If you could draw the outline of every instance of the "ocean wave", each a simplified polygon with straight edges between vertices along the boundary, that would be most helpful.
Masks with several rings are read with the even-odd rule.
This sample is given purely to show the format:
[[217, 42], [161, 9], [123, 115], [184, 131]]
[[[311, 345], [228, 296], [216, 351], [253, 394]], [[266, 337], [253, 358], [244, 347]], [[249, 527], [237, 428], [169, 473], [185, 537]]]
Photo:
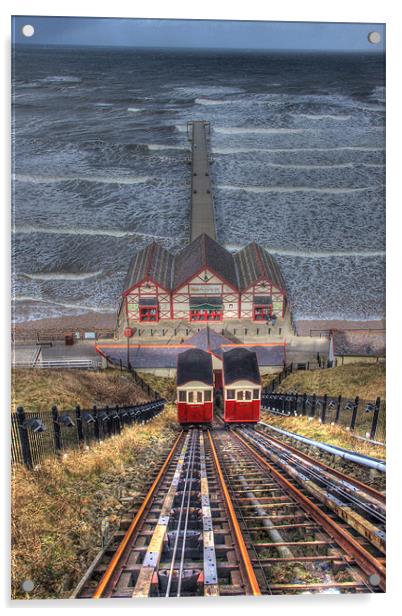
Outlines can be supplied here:
[[174, 145], [154, 144], [144, 144], [142, 145], [146, 147], [150, 150], [157, 150], [155, 151], [162, 150], [170, 150], [168, 149], [177, 150], [188, 150], [188, 148], [183, 146], [178, 145]]
[[[275, 255], [297, 257], [312, 258], [317, 259], [337, 257], [361, 257], [365, 258], [374, 257], [384, 257], [387, 253], [384, 251], [316, 251], [311, 252], [307, 251], [285, 250], [263, 246], [270, 254]], [[232, 244], [226, 244], [225, 248], [231, 252], [240, 250], [245, 246]]]
[[22, 275], [32, 280], [41, 280], [45, 281], [56, 280], [84, 280], [96, 277], [102, 273], [101, 269], [100, 271], [95, 272], [75, 273], [62, 273], [64, 272], [44, 273], [46, 272], [33, 274], [23, 273]]
[[[154, 239], [173, 239], [170, 237], [144, 233], [135, 231], [130, 231], [107, 229], [100, 229], [72, 228], [40, 227], [27, 225], [25, 226], [16, 226], [13, 232], [21, 234], [28, 234], [37, 233], [55, 235], [77, 235], [100, 236], [107, 236], [119, 238], [126, 237], [144, 237]], [[180, 240], [185, 238], [176, 238]]]
[[323, 152], [330, 151], [385, 151], [384, 147], [354, 146], [339, 146], [335, 147], [308, 147], [286, 148], [248, 148], [214, 147], [212, 149], [212, 154], [226, 154], [249, 153], [256, 153], [263, 152], [272, 153], [279, 152], [277, 153], [290, 152], [312, 152], [319, 151]]
[[328, 119], [336, 121], [348, 121], [353, 116], [349, 115], [341, 115], [321, 114], [323, 115], [315, 114], [305, 114], [299, 113], [301, 114], [290, 114], [294, 117], [300, 117], [313, 120], [323, 120]]
[[138, 108], [130, 107], [126, 109], [128, 110], [126, 111], [131, 112], [135, 112], [133, 113], [140, 112], [144, 111], [146, 110], [142, 108]]
[[214, 130], [215, 132], [223, 134], [264, 134], [288, 134], [301, 133], [309, 130], [310, 129], [298, 128], [273, 128], [251, 127], [246, 128], [238, 127], [215, 127]]
[[237, 101], [227, 100], [214, 99], [202, 98], [196, 98], [194, 103], [209, 106], [221, 105], [230, 104], [235, 102]]
[[108, 107], [112, 107], [114, 105], [111, 103], [105, 103], [99, 102], [94, 104], [95, 107], [102, 107], [100, 108], [106, 107], [104, 108]]
[[55, 75], [57, 76], [48, 76], [45, 78], [37, 80], [42, 83], [79, 83], [83, 80], [81, 78], [72, 76], [59, 76]]
[[16, 296], [11, 299], [15, 302], [32, 302], [45, 303], [45, 304], [61, 306], [67, 308], [77, 309], [82, 310], [82, 309], [92, 311], [98, 312], [105, 313], [115, 312], [116, 309], [115, 306], [102, 306], [104, 307], [86, 305], [82, 304], [68, 303], [32, 296]]
[[254, 193], [285, 193], [308, 192], [323, 193], [332, 194], [353, 193], [363, 192], [369, 190], [374, 190], [379, 187], [345, 188], [322, 187], [317, 188], [306, 186], [245, 186], [223, 185], [218, 185], [217, 187], [222, 190], [244, 191]]
[[131, 185], [145, 183], [152, 179], [152, 176], [83, 176], [79, 175], [63, 176], [49, 176], [35, 175], [15, 174], [13, 176], [13, 180], [24, 183], [43, 184], [68, 182], [73, 181], [77, 181], [93, 183], [110, 184], [127, 184]]
[[355, 165], [355, 163], [349, 162], [348, 163], [330, 164], [309, 164], [311, 165], [305, 164], [287, 164], [271, 163], [267, 163], [265, 166], [277, 168], [296, 169], [312, 170], [313, 169], [330, 169], [353, 168]]

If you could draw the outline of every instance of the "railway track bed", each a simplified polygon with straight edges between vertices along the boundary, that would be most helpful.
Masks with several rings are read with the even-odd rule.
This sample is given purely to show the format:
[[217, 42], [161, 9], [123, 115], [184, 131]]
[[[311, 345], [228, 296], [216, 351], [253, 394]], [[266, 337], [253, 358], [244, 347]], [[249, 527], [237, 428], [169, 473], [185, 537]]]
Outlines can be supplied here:
[[[75, 598], [126, 598], [166, 596], [199, 596], [320, 593], [361, 593], [385, 591], [385, 561], [382, 540], [376, 540], [375, 532], [383, 533], [383, 503], [377, 503], [375, 496], [355, 486], [349, 491], [340, 478], [335, 481], [338, 496], [355, 498], [354, 507], [348, 505], [353, 514], [346, 519], [303, 486], [299, 486], [286, 467], [292, 461], [275, 445], [271, 449], [265, 437], [250, 429], [226, 430], [216, 423], [213, 430], [191, 429], [179, 435], [143, 502], [94, 562], [73, 594]], [[364, 507], [378, 505], [375, 515]], [[308, 462], [304, 460], [307, 482], [317, 481], [307, 477]]]

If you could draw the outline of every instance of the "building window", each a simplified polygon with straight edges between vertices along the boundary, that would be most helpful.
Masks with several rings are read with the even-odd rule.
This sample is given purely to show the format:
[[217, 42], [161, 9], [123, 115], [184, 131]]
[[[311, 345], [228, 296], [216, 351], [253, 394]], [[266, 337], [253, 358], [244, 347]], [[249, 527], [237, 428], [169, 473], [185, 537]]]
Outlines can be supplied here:
[[159, 311], [157, 306], [141, 306], [140, 309], [140, 321], [147, 322], [155, 322], [159, 321]]
[[254, 320], [259, 321], [265, 321], [270, 319], [272, 315], [272, 304], [270, 305], [260, 306], [254, 305], [253, 310], [253, 316]]
[[190, 321], [203, 321], [201, 322], [210, 321], [221, 321], [223, 317], [223, 310], [211, 309], [194, 309], [190, 311], [189, 317]]
[[235, 399], [235, 390], [231, 389], [227, 389], [226, 392], [226, 399]]
[[180, 392], [179, 390], [179, 402], [186, 402], [186, 391], [181, 390]]

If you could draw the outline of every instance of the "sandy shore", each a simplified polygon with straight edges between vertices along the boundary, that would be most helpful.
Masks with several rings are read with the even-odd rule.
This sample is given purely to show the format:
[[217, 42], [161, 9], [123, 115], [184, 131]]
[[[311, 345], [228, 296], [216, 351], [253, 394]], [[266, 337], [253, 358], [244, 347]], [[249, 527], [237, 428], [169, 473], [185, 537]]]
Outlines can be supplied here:
[[106, 313], [88, 312], [80, 315], [59, 317], [27, 321], [16, 324], [12, 327], [16, 335], [19, 333], [37, 331], [62, 331], [66, 333], [73, 332], [77, 330], [94, 331], [106, 329], [115, 329], [116, 317], [115, 313]]

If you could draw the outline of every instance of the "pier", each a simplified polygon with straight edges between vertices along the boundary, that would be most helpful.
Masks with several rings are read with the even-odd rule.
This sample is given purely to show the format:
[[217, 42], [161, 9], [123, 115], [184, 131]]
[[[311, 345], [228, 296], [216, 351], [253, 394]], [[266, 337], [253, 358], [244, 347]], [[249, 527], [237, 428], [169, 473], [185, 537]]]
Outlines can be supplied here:
[[192, 155], [191, 159], [192, 169], [191, 196], [191, 242], [195, 240], [199, 235], [205, 233], [211, 238], [216, 239], [216, 234], [215, 217], [209, 166], [208, 142], [210, 133], [210, 123], [206, 121], [190, 121], [187, 125], [187, 133], [192, 145]]

